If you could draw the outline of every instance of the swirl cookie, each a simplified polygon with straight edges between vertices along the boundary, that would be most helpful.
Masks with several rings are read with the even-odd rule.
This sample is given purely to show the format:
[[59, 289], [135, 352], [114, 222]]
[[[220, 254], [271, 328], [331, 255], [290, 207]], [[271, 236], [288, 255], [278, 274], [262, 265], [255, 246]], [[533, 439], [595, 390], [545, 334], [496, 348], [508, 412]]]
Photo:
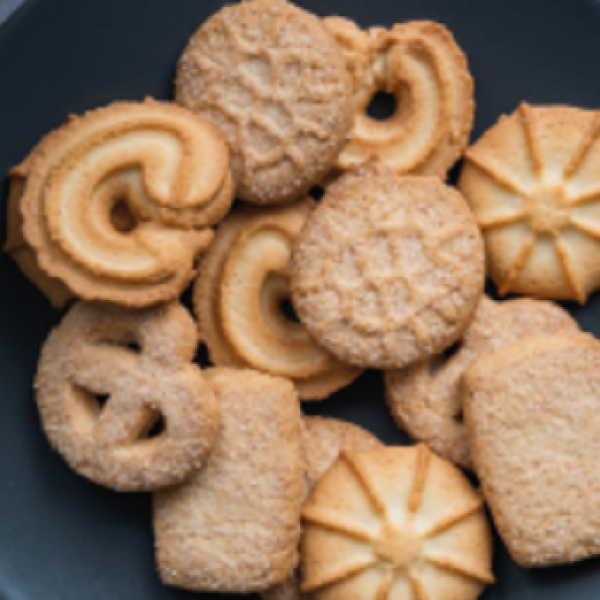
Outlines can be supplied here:
[[[467, 145], [474, 117], [473, 84], [465, 56], [448, 30], [440, 24], [424, 21], [419, 21], [397, 24], [389, 31], [378, 26], [362, 32], [353, 22], [341, 17], [331, 17], [323, 20], [340, 44], [353, 80], [355, 121], [352, 137], [338, 157], [337, 168], [346, 170], [375, 156], [383, 163], [398, 172], [437, 176], [445, 178], [450, 167], [459, 159]], [[366, 112], [375, 94], [382, 91], [395, 96], [396, 107], [392, 116], [383, 121], [374, 120]]]
[[60, 280], [76, 295], [88, 300], [101, 300], [136, 307], [146, 306], [177, 297], [193, 277], [195, 257], [212, 241], [213, 233], [205, 227], [220, 219], [227, 211], [233, 198], [233, 184], [228, 165], [228, 151], [223, 137], [214, 125], [175, 105], [148, 100], [143, 103], [118, 103], [70, 119], [68, 123], [42, 140], [30, 157], [28, 178], [21, 204], [24, 238], [35, 252], [40, 267], [48, 276]]
[[497, 528], [514, 560], [523, 567], [538, 567], [575, 561], [600, 553], [600, 519], [596, 508], [600, 502], [600, 483], [598, 477], [598, 443], [600, 428], [600, 413], [598, 409], [598, 391], [600, 387], [600, 344], [591, 336], [579, 332], [548, 337], [532, 337], [501, 349], [476, 361], [464, 374], [464, 410], [475, 467]]
[[176, 82], [176, 98], [179, 103], [217, 124], [224, 133], [232, 151], [231, 164], [239, 198], [258, 204], [275, 204], [299, 198], [324, 177], [334, 164], [353, 124], [352, 85], [339, 48], [332, 36], [317, 17], [282, 0], [257, 0], [226, 7], [206, 21], [192, 38], [179, 63]]
[[[50, 335], [43, 348], [36, 378], [37, 402], [43, 427], [50, 443], [74, 470], [97, 483], [121, 491], [148, 491], [180, 483], [203, 465], [214, 442], [219, 424], [219, 409], [215, 396], [196, 366], [191, 364], [197, 345], [194, 323], [188, 312], [181, 305], [173, 304], [137, 311], [94, 303], [80, 302], [72, 308], [59, 326]], [[148, 435], [157, 422], [162, 422], [164, 430], [154, 437]]]
[[319, 344], [343, 361], [362, 367], [399, 368], [438, 353], [460, 337], [469, 323], [482, 291], [484, 276], [483, 244], [473, 216], [461, 195], [436, 178], [402, 177], [377, 164], [369, 164], [351, 171], [329, 187], [322, 201], [310, 215], [294, 243], [290, 268], [293, 302], [299, 317]]
[[360, 374], [360, 370], [341, 363], [325, 350], [316, 345], [302, 324], [294, 322], [285, 316], [281, 306], [290, 296], [288, 267], [292, 243], [314, 206], [314, 202], [307, 198], [285, 207], [268, 209], [237, 208], [218, 228], [214, 242], [202, 259], [194, 291], [194, 307], [199, 320], [200, 333], [207, 346], [213, 363], [220, 366], [249, 367], [293, 380], [300, 398], [305, 400], [326, 398], [334, 391], [348, 384]]
[[344, 453], [319, 482], [302, 510], [304, 531], [301, 547], [302, 573], [302, 590], [310, 593], [315, 600], [355, 599], [408, 600], [424, 598], [473, 600], [494, 580], [491, 570], [492, 539], [482, 498], [454, 466], [431, 453], [424, 445], [413, 447], [392, 447], [356, 453]]
[[472, 459], [465, 426], [462, 417], [461, 379], [464, 372], [477, 358], [522, 338], [533, 335], [551, 335], [561, 331], [578, 331], [577, 324], [563, 309], [548, 302], [525, 299], [514, 300], [498, 303], [483, 295], [472, 320], [459, 343], [457, 351], [449, 358], [439, 355], [400, 370], [387, 371], [385, 375], [386, 397], [392, 413], [398, 424], [407, 431], [412, 438], [425, 443], [439, 455], [467, 469], [472, 469]]
[[252, 371], [216, 368], [204, 372], [220, 402], [222, 417], [221, 429], [207, 465], [188, 482], [178, 487], [154, 495], [154, 525], [157, 563], [162, 581], [166, 584], [197, 591], [250, 593], [264, 590], [285, 580], [296, 565], [300, 507], [305, 495], [305, 474], [301, 451], [301, 415], [295, 391], [290, 382]]
[[600, 176], [600, 113], [566, 106], [530, 106], [524, 103], [512, 115], [504, 116], [469, 149], [459, 183], [460, 188], [474, 210], [485, 237], [489, 273], [501, 293], [516, 292], [544, 298], [574, 299], [583, 304], [589, 294], [600, 286]]

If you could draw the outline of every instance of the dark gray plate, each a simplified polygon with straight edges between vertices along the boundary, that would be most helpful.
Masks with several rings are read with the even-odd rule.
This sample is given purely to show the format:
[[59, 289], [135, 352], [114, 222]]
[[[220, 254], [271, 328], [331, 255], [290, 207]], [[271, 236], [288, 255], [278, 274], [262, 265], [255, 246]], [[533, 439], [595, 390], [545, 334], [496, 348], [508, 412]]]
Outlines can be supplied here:
[[[39, 349], [50, 328], [59, 318], [5, 255], [0, 257], [0, 600], [104, 600], [113, 599], [142, 600], [186, 598], [192, 595], [161, 586], [154, 569], [149, 496], [117, 494], [97, 487], [72, 473], [50, 449], [40, 429], [31, 387]], [[170, 98], [175, 64], [191, 33], [223, 2], [214, 0], [30, 0], [0, 28], [0, 174], [19, 161], [45, 132], [60, 124], [69, 112], [79, 112], [119, 99], [141, 99], [146, 95]], [[343, 13], [365, 26], [415, 19], [435, 19], [447, 24], [467, 53], [476, 81], [477, 108], [475, 137], [494, 122], [501, 113], [512, 111], [521, 100], [540, 103], [562, 102], [587, 107], [600, 107], [600, 3], [587, 0], [305, 0], [299, 3], [322, 15]], [[514, 565], [497, 539], [494, 570], [499, 582], [485, 593], [484, 600], [595, 600], [600, 597], [600, 564], [597, 559], [553, 570], [525, 572]], [[364, 425], [389, 443], [405, 443], [408, 439], [395, 427], [384, 403], [381, 375], [367, 372], [357, 383], [321, 404], [306, 405], [307, 412], [337, 416]], [[584, 329], [600, 334], [600, 293], [583, 308], [570, 307]], [[0, 199], [5, 203], [7, 187], [3, 181]], [[4, 207], [1, 207], [0, 228], [5, 229]]]

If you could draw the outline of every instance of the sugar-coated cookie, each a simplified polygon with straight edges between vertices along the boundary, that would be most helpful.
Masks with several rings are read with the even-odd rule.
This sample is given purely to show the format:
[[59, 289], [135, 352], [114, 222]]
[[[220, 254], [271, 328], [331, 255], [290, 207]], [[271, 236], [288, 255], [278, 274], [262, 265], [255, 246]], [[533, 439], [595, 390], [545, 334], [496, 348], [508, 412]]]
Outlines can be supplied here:
[[293, 200], [300, 197], [325, 176], [334, 164], [353, 124], [352, 84], [341, 52], [332, 35], [317, 17], [283, 0], [256, 0], [225, 7], [202, 25], [192, 38], [179, 63], [176, 82], [176, 98], [178, 102], [215, 123], [223, 130], [232, 151], [232, 168], [239, 198], [259, 204], [274, 204]]
[[319, 344], [343, 361], [362, 367], [400, 368], [439, 352], [459, 338], [469, 323], [483, 288], [484, 278], [484, 260], [483, 243], [472, 212], [460, 194], [434, 177], [399, 176], [389, 169], [376, 163], [370, 163], [351, 171], [329, 186], [320, 204], [307, 218], [306, 224], [294, 242], [290, 267], [293, 303], [300, 319]]

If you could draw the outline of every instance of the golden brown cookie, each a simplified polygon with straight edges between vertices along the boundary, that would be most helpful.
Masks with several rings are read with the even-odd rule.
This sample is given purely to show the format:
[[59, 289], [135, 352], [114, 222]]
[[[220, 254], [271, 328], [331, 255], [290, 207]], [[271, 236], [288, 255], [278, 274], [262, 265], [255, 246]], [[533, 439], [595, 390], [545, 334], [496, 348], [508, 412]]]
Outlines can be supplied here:
[[239, 207], [220, 224], [214, 241], [202, 260], [194, 290], [194, 308], [199, 320], [200, 336], [207, 345], [212, 363], [221, 366], [248, 367], [292, 379], [302, 400], [325, 398], [338, 389], [348, 384], [360, 374], [361, 370], [341, 363], [326, 351], [317, 346], [302, 324], [292, 321], [283, 313], [283, 304], [290, 296], [288, 266], [292, 242], [315, 204], [307, 198], [286, 207], [266, 209]]
[[436, 178], [401, 176], [373, 162], [353, 170], [329, 187], [320, 204], [310, 215], [294, 243], [290, 268], [293, 302], [299, 317], [318, 343], [342, 360], [361, 367], [399, 368], [438, 353], [460, 337], [470, 321], [482, 290], [484, 279], [483, 243], [473, 215], [461, 195]]
[[460, 188], [474, 210], [485, 237], [489, 273], [501, 293], [515, 292], [543, 298], [574, 299], [583, 304], [588, 295], [600, 285], [600, 113], [566, 106], [530, 106], [524, 103], [510, 116], [504, 116], [469, 149], [459, 183]]
[[[177, 303], [138, 311], [94, 303], [79, 302], [75, 305], [49, 337], [43, 348], [36, 378], [37, 402], [43, 427], [51, 444], [75, 471], [95, 482], [117, 490], [130, 491], [148, 491], [180, 483], [203, 465], [214, 442], [219, 424], [219, 408], [215, 396], [196, 365], [191, 364], [197, 345], [194, 323], [188, 312]], [[157, 422], [162, 422], [163, 430], [155, 436], [148, 435]]]
[[[386, 165], [403, 174], [436, 175], [444, 179], [449, 169], [460, 157], [467, 145], [474, 114], [473, 81], [469, 72], [466, 58], [451, 34], [443, 25], [427, 21], [416, 21], [394, 25], [390, 31], [377, 26], [363, 32], [350, 20], [340, 17], [329, 17], [324, 22], [335, 36], [343, 51], [348, 68], [353, 78], [355, 121], [352, 137], [339, 156], [337, 163], [339, 169], [346, 170], [374, 156]], [[392, 116], [383, 121], [373, 119], [366, 113], [370, 103], [377, 92], [385, 92], [395, 96], [396, 108]]]
[[600, 553], [600, 521], [597, 508], [600, 502], [600, 483], [598, 477], [598, 446], [600, 427], [598, 404], [600, 385], [600, 343], [588, 334], [572, 333], [546, 337], [532, 337], [501, 349], [476, 361], [466, 372], [464, 378], [464, 410], [475, 467], [497, 528], [515, 561], [523, 567], [545, 566], [575, 561]]
[[222, 415], [221, 429], [207, 465], [186, 484], [154, 495], [154, 527], [157, 550], [156, 556], [161, 579], [166, 584], [197, 591], [244, 592], [262, 591], [285, 580], [296, 564], [299, 532], [299, 514], [305, 491], [305, 472], [301, 452], [301, 413], [294, 388], [290, 382], [253, 371], [217, 368], [204, 372], [220, 402]]
[[473, 600], [494, 580], [491, 570], [492, 539], [482, 499], [457, 468], [430, 452], [424, 445], [413, 447], [392, 447], [356, 453], [342, 453], [341, 457], [319, 482], [303, 509], [304, 534], [301, 545], [302, 589], [316, 600], [354, 599], [399, 600], [428, 599]]
[[353, 124], [352, 85], [342, 54], [332, 35], [317, 17], [283, 0], [256, 0], [226, 7], [206, 21], [192, 38], [179, 63], [176, 82], [176, 98], [178, 102], [215, 123], [223, 130], [232, 151], [232, 168], [239, 198], [259, 204], [281, 203], [299, 198], [322, 179], [333, 166]]
[[[176, 298], [194, 276], [194, 264], [198, 254], [212, 241], [213, 233], [206, 227], [221, 218], [228, 211], [233, 195], [233, 184], [228, 165], [228, 150], [222, 135], [214, 125], [176, 105], [147, 100], [143, 103], [118, 103], [70, 119], [67, 124], [45, 137], [32, 153], [29, 162], [29, 175], [21, 203], [24, 239], [34, 249], [40, 267], [49, 276], [61, 280], [75, 294], [87, 300], [97, 299], [130, 306], [141, 307]], [[122, 231], [123, 217], [118, 213], [124, 210], [133, 220], [133, 229]]]
[[387, 402], [396, 421], [414, 439], [425, 443], [439, 455], [466, 469], [473, 469], [467, 434], [462, 416], [461, 379], [464, 372], [477, 358], [522, 338], [533, 335], [553, 334], [560, 331], [577, 331], [577, 324], [562, 308], [549, 302], [526, 299], [514, 300], [498, 303], [483, 295], [474, 316], [458, 345], [457, 351], [447, 358], [442, 354], [400, 370], [386, 371], [385, 378]]

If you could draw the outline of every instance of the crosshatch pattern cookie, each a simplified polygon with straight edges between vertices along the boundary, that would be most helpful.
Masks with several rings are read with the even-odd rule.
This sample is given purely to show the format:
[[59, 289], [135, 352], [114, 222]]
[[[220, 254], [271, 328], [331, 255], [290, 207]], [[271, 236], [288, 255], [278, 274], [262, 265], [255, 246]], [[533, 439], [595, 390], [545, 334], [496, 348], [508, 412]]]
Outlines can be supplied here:
[[413, 447], [394, 447], [355, 453], [343, 452], [341, 457], [319, 482], [303, 509], [304, 533], [301, 546], [303, 592], [310, 592], [315, 600], [361, 599], [392, 600], [408, 600], [424, 598], [473, 600], [494, 580], [491, 570], [491, 535], [482, 498], [455, 467], [431, 453], [424, 445]]
[[[191, 364], [196, 349], [197, 339], [192, 318], [182, 306], [173, 304], [137, 311], [93, 303], [80, 302], [74, 306], [60, 324], [50, 335], [43, 349], [36, 379], [37, 401], [43, 427], [51, 444], [75, 471], [97, 483], [122, 491], [147, 491], [179, 483], [203, 465], [216, 437], [219, 420], [219, 410], [216, 398], [197, 366]], [[152, 427], [162, 419], [164, 430], [155, 437], [148, 437]]]
[[[176, 298], [192, 279], [196, 257], [212, 241], [213, 233], [206, 227], [221, 219], [229, 208], [233, 197], [233, 184], [229, 166], [228, 150], [222, 135], [213, 124], [174, 104], [160, 103], [149, 99], [142, 103], [118, 102], [70, 119], [67, 124], [45, 137], [30, 156], [28, 177], [21, 203], [24, 238], [36, 253], [39, 265], [46, 274], [60, 280], [76, 295], [88, 300], [101, 300], [140, 308]], [[131, 227], [122, 231], [113, 213], [124, 208], [132, 221]]]
[[352, 86], [341, 51], [332, 36], [317, 17], [281, 0], [257, 0], [226, 7], [203, 24], [191, 40], [179, 63], [176, 82], [176, 99], [183, 105], [211, 120], [223, 130], [232, 151], [232, 166], [239, 198], [259, 204], [272, 204], [296, 199], [321, 180], [332, 167], [351, 129], [353, 121]]
[[489, 274], [496, 283], [501, 294], [516, 292], [544, 298], [574, 299], [583, 304], [589, 294], [600, 285], [600, 113], [566, 106], [530, 106], [524, 103], [511, 115], [505, 116], [468, 150], [459, 186], [475, 212], [485, 236]]
[[598, 404], [600, 385], [600, 343], [588, 334], [573, 333], [547, 337], [532, 337], [501, 349], [489, 356], [480, 358], [466, 372], [464, 378], [464, 397], [465, 415], [475, 466], [496, 526], [514, 560], [523, 567], [538, 567], [575, 561], [600, 553], [600, 479], [598, 475], [598, 447], [600, 427]]
[[221, 366], [248, 367], [291, 379], [294, 383], [301, 399], [322, 399], [349, 383], [359, 375], [361, 370], [341, 363], [325, 350], [317, 346], [302, 324], [293, 321], [284, 315], [283, 303], [289, 300], [290, 292], [288, 268], [292, 243], [315, 204], [311, 199], [307, 198], [277, 209], [239, 207], [220, 224], [214, 241], [202, 260], [194, 290], [194, 307], [199, 319], [200, 336], [207, 345], [213, 363]]
[[484, 275], [483, 243], [473, 216], [461, 195], [436, 178], [400, 177], [384, 167], [371, 163], [346, 174], [328, 189], [321, 203], [309, 216], [305, 226], [294, 242], [290, 269], [293, 302], [299, 317], [319, 344], [344, 361], [363, 367], [398, 368], [439, 352], [459, 338], [470, 321], [483, 287]]
[[154, 495], [154, 525], [157, 563], [162, 581], [167, 584], [197, 591], [213, 591], [246, 593], [264, 590], [284, 581], [296, 565], [300, 510], [305, 495], [305, 471], [301, 453], [301, 415], [294, 387], [289, 381], [248, 370], [216, 368], [204, 372], [221, 405], [222, 425], [207, 465], [187, 483]]
[[[355, 123], [352, 137], [338, 157], [337, 168], [345, 170], [376, 156], [381, 162], [399, 172], [445, 177], [449, 169], [458, 159], [466, 147], [474, 116], [473, 85], [465, 56], [456, 43], [451, 33], [442, 25], [426, 21], [417, 21], [394, 25], [390, 31], [378, 26], [362, 32], [351, 20], [340, 17], [330, 17], [323, 20], [335, 36], [342, 49], [354, 86]], [[366, 111], [374, 95], [381, 90], [395, 96], [396, 106], [394, 114], [384, 121], [373, 120]]]
[[563, 309], [549, 302], [526, 299], [514, 300], [498, 303], [483, 295], [473, 318], [459, 343], [458, 349], [449, 358], [439, 355], [400, 370], [387, 371], [385, 377], [387, 402], [396, 421], [414, 439], [425, 443], [439, 455], [467, 469], [473, 470], [472, 459], [466, 429], [462, 417], [461, 379], [464, 372], [477, 358], [522, 338], [533, 335], [552, 334], [562, 331], [577, 331], [577, 324]]

